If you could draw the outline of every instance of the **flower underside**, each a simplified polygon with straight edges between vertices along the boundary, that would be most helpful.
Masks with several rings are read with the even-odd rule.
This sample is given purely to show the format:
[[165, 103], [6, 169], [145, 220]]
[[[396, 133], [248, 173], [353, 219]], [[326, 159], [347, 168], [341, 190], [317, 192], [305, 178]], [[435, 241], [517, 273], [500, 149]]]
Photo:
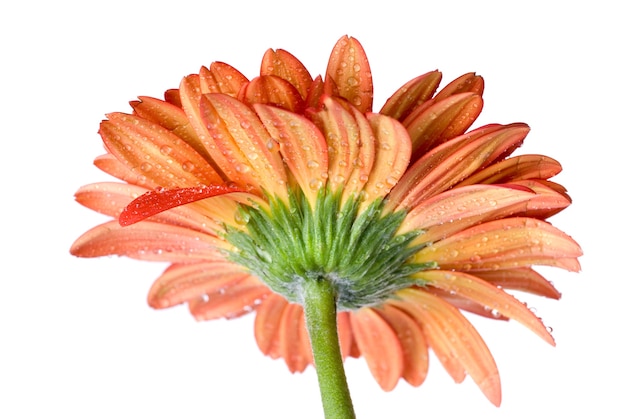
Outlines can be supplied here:
[[384, 200], [378, 199], [359, 212], [361, 201], [358, 196], [352, 196], [341, 206], [341, 192], [333, 192], [325, 187], [318, 192], [315, 209], [311, 207], [301, 190], [290, 192], [288, 204], [279, 199], [270, 199], [269, 210], [248, 206], [240, 206], [240, 217], [246, 224], [246, 231], [231, 228], [227, 229], [226, 239], [238, 249], [229, 255], [232, 260], [246, 267], [273, 290], [293, 302], [302, 303], [302, 288], [305, 281], [330, 281], [336, 293], [337, 306], [339, 310], [352, 310], [381, 303], [390, 298], [396, 291], [421, 282], [411, 276], [421, 270], [434, 268], [434, 263], [411, 264], [407, 261], [420, 247], [411, 246], [412, 239], [419, 235], [420, 231], [397, 235], [398, 229], [406, 214], [404, 210], [383, 215]]

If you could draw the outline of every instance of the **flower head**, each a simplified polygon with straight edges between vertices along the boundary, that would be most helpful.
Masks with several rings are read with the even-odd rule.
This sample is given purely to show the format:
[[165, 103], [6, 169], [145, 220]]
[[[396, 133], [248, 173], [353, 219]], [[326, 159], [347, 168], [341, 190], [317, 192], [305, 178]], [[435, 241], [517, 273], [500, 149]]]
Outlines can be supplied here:
[[256, 311], [255, 334], [260, 351], [274, 358], [283, 358], [291, 371], [303, 371], [312, 361], [301, 304], [304, 284], [310, 281], [330, 282], [339, 312], [337, 320], [343, 358], [363, 356], [382, 389], [392, 390], [401, 378], [417, 387], [427, 377], [429, 347], [457, 383], [469, 374], [492, 403], [500, 404], [500, 382], [497, 368], [486, 345], [461, 311], [466, 311], [499, 320], [516, 319], [552, 345], [555, 341], [537, 316], [505, 290], [518, 290], [556, 299], [561, 294], [532, 267], [543, 264], [578, 271], [581, 249], [572, 239], [544, 220], [571, 204], [563, 186], [549, 180], [562, 169], [557, 161], [542, 155], [512, 155], [530, 131], [526, 124], [488, 125], [468, 131], [482, 109], [483, 78], [472, 73], [461, 76], [437, 92], [442, 76], [437, 70], [411, 80], [392, 95], [378, 113], [372, 113], [373, 87], [369, 64], [362, 47], [355, 38], [342, 37], [332, 51], [325, 76], [313, 78], [301, 62], [284, 50], [268, 50], [262, 60], [260, 75], [250, 80], [228, 64], [217, 62], [183, 79], [178, 89], [166, 91], [164, 100], [147, 97], [132, 102], [132, 114], [111, 113], [99, 128], [107, 153], [95, 159], [96, 166], [126, 183], [96, 183], [79, 188], [76, 198], [81, 204], [115, 218], [85, 233], [72, 246], [71, 253], [86, 258], [113, 254], [172, 263], [151, 287], [147, 301], [155, 309], [186, 303], [196, 320], [231, 318]]

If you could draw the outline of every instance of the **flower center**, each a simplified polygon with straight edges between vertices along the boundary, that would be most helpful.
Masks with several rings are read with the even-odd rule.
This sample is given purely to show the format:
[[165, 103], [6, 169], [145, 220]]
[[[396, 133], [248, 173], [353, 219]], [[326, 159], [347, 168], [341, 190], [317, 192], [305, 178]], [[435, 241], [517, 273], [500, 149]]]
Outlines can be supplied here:
[[246, 267], [273, 290], [292, 302], [302, 303], [303, 284], [307, 281], [330, 281], [335, 291], [338, 310], [352, 310], [381, 303], [398, 290], [421, 283], [412, 276], [417, 272], [435, 267], [434, 263], [416, 264], [406, 262], [420, 247], [412, 246], [411, 241], [422, 232], [417, 231], [398, 235], [397, 230], [407, 213], [403, 212], [383, 213], [384, 201], [380, 199], [361, 210], [359, 197], [350, 197], [342, 204], [341, 193], [322, 188], [318, 194], [316, 204], [313, 209], [301, 191], [290, 192], [288, 204], [277, 198], [270, 198], [269, 210], [241, 205], [239, 217], [246, 223], [246, 231], [227, 227], [226, 239], [238, 249], [230, 254], [230, 258], [235, 262]]

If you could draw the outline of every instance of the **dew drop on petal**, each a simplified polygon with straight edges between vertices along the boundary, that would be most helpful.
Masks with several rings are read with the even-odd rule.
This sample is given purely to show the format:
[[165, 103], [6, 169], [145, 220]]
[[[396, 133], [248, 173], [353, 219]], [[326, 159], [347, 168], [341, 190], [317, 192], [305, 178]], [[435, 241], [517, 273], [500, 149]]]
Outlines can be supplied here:
[[152, 165], [148, 163], [142, 163], [140, 167], [141, 170], [145, 172], [149, 172], [152, 168]]
[[161, 147], [160, 146], [160, 150], [161, 154], [165, 155], [169, 155], [172, 151], [172, 147], [165, 145]]
[[321, 188], [323, 184], [323, 182], [319, 179], [313, 178], [315, 179], [311, 179], [309, 183], [309, 187], [314, 190], [317, 190]]
[[307, 167], [310, 168], [315, 168], [319, 167], [319, 163], [317, 161], [313, 160], [309, 160], [307, 163]]
[[195, 169], [195, 165], [191, 162], [190, 161], [186, 161], [182, 163], [182, 169], [187, 172], [191, 172]]

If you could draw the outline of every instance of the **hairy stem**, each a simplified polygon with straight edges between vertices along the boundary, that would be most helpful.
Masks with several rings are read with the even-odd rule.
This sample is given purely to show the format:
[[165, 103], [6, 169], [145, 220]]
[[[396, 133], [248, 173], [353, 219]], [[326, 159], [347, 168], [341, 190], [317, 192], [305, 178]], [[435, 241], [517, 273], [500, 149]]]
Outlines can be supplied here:
[[323, 279], [306, 281], [304, 288], [304, 305], [306, 324], [311, 344], [326, 419], [354, 419], [355, 415], [347, 383], [339, 344], [337, 322], [336, 296], [331, 283]]

